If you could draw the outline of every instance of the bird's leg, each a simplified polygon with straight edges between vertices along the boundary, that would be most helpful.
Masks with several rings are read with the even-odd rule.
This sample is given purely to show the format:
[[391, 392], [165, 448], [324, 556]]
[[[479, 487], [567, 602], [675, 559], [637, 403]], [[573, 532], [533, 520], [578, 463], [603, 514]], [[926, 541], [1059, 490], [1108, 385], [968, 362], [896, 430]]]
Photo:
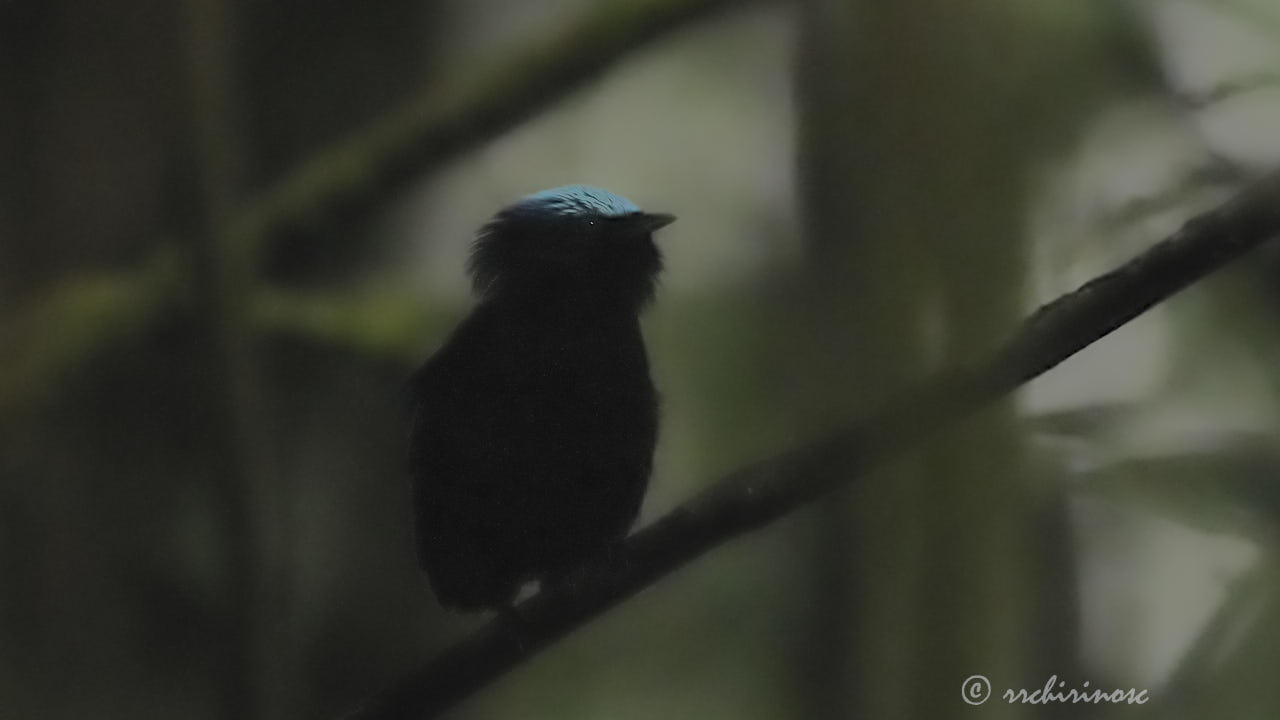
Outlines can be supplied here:
[[512, 628], [517, 648], [522, 655], [527, 649], [525, 638], [532, 626], [531, 618], [522, 610], [522, 603], [518, 602], [518, 598], [512, 598], [509, 602], [498, 609], [497, 614], [498, 619]]

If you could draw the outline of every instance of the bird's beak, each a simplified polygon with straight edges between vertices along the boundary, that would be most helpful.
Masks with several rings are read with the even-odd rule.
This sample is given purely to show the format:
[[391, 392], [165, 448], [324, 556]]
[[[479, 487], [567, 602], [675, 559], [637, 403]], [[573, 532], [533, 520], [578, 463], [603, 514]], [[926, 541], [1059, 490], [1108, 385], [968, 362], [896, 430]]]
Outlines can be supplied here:
[[636, 219], [637, 226], [641, 228], [646, 232], [652, 232], [668, 225], [676, 220], [675, 215], [664, 213], [641, 213]]

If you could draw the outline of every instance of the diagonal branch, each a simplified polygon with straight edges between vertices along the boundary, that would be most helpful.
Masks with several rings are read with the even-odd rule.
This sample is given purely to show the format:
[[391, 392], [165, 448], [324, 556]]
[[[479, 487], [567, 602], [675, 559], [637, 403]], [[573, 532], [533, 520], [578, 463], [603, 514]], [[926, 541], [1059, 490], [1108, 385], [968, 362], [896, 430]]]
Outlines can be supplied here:
[[768, 524], [827, 491], [851, 481], [1048, 370], [1170, 296], [1280, 232], [1280, 176], [1269, 177], [1219, 207], [1191, 219], [1181, 230], [1127, 263], [1044, 306], [1027, 318], [1006, 343], [983, 362], [936, 376], [862, 421], [809, 446], [739, 469], [631, 537], [615, 558], [584, 567], [567, 583], [524, 601], [514, 613], [501, 615], [372, 699], [348, 717], [365, 719], [431, 717], [447, 709], [577, 627], [722, 542]]
[[231, 234], [247, 258], [260, 256], [273, 235], [297, 225], [321, 225], [336, 217], [347, 217], [365, 212], [420, 175], [505, 132], [594, 79], [628, 54], [665, 34], [719, 10], [746, 3], [742, 0], [641, 0], [624, 3], [604, 3], [557, 32], [476, 71], [458, 73], [442, 85], [308, 161], [253, 202]]

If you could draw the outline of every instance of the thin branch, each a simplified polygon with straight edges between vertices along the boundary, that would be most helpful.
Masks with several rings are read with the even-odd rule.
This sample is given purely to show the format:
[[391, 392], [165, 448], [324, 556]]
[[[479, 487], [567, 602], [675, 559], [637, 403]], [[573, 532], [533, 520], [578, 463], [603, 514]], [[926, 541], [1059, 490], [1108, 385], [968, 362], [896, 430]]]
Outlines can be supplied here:
[[667, 33], [724, 8], [744, 4], [744, 0], [637, 0], [625, 3], [603, 3], [558, 32], [477, 71], [455, 74], [447, 83], [315, 157], [264, 194], [232, 229], [234, 240], [248, 259], [260, 256], [272, 235], [298, 225], [322, 225], [331, 219], [366, 212], [418, 176], [507, 131], [591, 81], [632, 52]]
[[1184, 213], [1190, 208], [1211, 206], [1206, 200], [1220, 200], [1233, 191], [1245, 186], [1250, 179], [1239, 167], [1217, 156], [1212, 156], [1209, 161], [1181, 175], [1169, 186], [1153, 194], [1138, 197], [1126, 202], [1100, 219], [1097, 229], [1104, 232], [1124, 230], [1159, 214], [1179, 210]]
[[1184, 107], [1191, 110], [1201, 110], [1236, 97], [1259, 91], [1280, 88], [1280, 73], [1268, 70], [1226, 79], [1204, 90], [1175, 93], [1174, 98]]
[[382, 283], [368, 283], [371, 290], [328, 292], [278, 288], [263, 289], [253, 295], [250, 312], [255, 332], [268, 336], [293, 338], [333, 350], [357, 353], [372, 360], [398, 361], [407, 369], [421, 362], [422, 338], [439, 336], [447, 331], [464, 309], [448, 303], [423, 303], [422, 298], [397, 289], [405, 286], [391, 278]]
[[243, 185], [243, 159], [234, 83], [233, 39], [236, 33], [234, 6], [229, 0], [184, 0], [181, 4], [181, 35], [186, 52], [187, 114], [197, 173], [194, 224], [188, 237], [193, 337], [202, 345], [190, 390], [209, 454], [201, 463], [207, 469], [211, 503], [217, 522], [217, 543], [226, 556], [219, 578], [224, 595], [218, 598], [223, 630], [211, 647], [219, 682], [219, 710], [222, 717], [249, 720], [265, 717], [277, 684], [264, 682], [274, 674], [277, 653], [266, 653], [280, 624], [272, 622], [277, 590], [288, 580], [268, 571], [276, 562], [271, 532], [288, 515], [277, 508], [273, 451], [264, 422], [266, 416], [257, 348], [249, 329], [246, 294], [256, 281], [256, 270], [241, 261], [222, 229], [229, 221]]
[[166, 247], [130, 271], [67, 275], [55, 286], [22, 299], [26, 306], [0, 316], [0, 426], [22, 410], [37, 407], [62, 390], [64, 379], [89, 358], [104, 350], [129, 345], [146, 336], [146, 331], [162, 322], [182, 296], [185, 274], [176, 252]]
[[1276, 604], [1275, 564], [1263, 562], [1231, 581], [1225, 598], [1194, 639], [1190, 646], [1183, 654], [1164, 685], [1166, 690], [1144, 709], [1140, 718], [1168, 718], [1188, 709], [1204, 707], [1207, 692], [1232, 675], [1224, 672], [1224, 661], [1239, 650], [1242, 637], [1255, 631], [1260, 616]]
[[848, 483], [1055, 366], [1168, 297], [1280, 232], [1280, 173], [1261, 182], [1217, 208], [1191, 219], [1181, 230], [1124, 265], [1047, 304], [1028, 317], [1005, 344], [984, 362], [939, 375], [863, 420], [815, 444], [739, 469], [629, 538], [618, 555], [583, 567], [569, 582], [527, 599], [513, 613], [503, 614], [367, 702], [348, 717], [362, 719], [431, 717], [450, 707], [587, 621], [719, 544], [770, 523], [829, 490]]

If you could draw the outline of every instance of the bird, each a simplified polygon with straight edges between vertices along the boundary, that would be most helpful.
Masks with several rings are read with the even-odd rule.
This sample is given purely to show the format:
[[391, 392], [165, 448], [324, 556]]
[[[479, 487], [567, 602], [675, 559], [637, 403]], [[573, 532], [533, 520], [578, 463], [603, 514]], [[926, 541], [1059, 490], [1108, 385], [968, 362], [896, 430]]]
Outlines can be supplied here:
[[543, 588], [562, 582], [577, 567], [618, 547], [637, 517], [648, 484], [659, 425], [657, 396], [638, 317], [653, 299], [663, 260], [652, 233], [676, 220], [673, 214], [646, 212], [620, 195], [589, 185], [569, 185], [530, 194], [498, 211], [476, 234], [467, 265], [477, 303], [407, 383], [410, 403], [409, 459], [417, 557], [441, 606], [463, 612], [513, 609], [522, 590], [532, 582]]

